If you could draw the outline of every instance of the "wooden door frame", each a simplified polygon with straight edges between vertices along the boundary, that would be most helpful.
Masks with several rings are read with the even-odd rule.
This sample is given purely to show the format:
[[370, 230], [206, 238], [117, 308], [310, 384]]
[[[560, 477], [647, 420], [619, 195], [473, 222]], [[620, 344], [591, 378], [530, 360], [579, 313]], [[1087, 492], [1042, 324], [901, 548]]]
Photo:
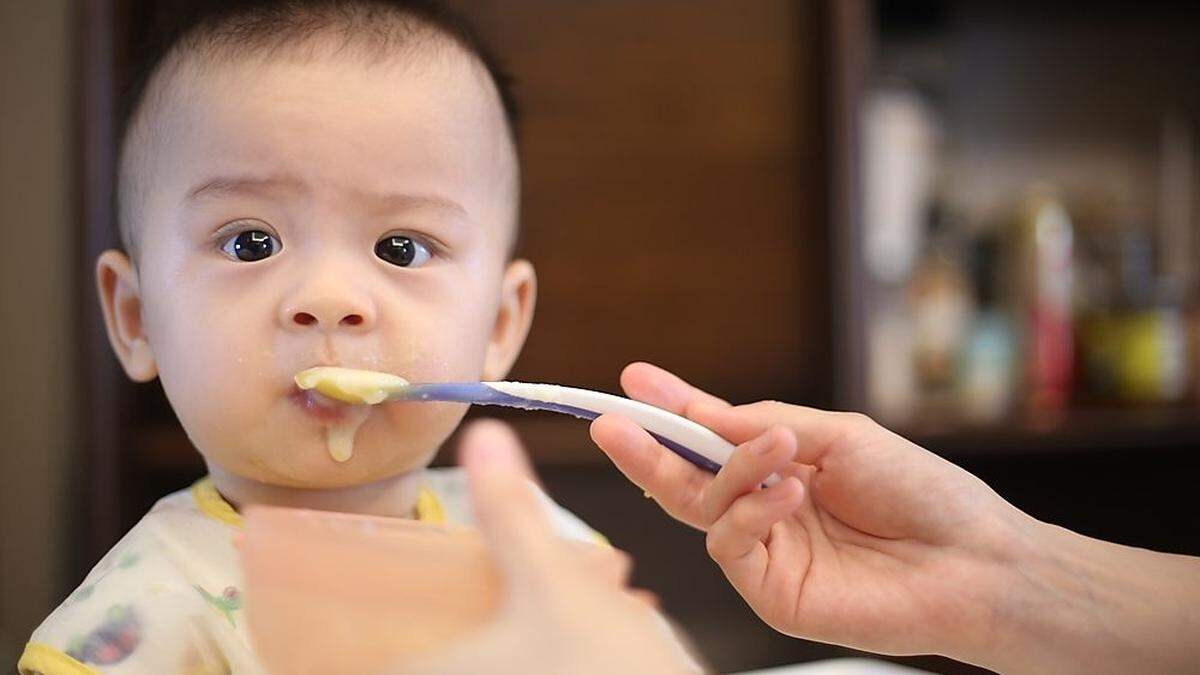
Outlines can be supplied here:
[[75, 160], [77, 196], [74, 208], [79, 228], [77, 259], [79, 273], [75, 300], [78, 310], [82, 384], [79, 394], [82, 473], [77, 507], [82, 511], [84, 527], [78, 546], [78, 560], [85, 568], [100, 558], [123, 533], [121, 525], [121, 459], [128, 444], [123, 422], [128, 413], [118, 366], [110, 351], [92, 273], [98, 253], [117, 245], [114, 226], [114, 187], [116, 86], [114, 50], [117, 8], [113, 0], [81, 0], [77, 14], [75, 68], [74, 130], [76, 135]]

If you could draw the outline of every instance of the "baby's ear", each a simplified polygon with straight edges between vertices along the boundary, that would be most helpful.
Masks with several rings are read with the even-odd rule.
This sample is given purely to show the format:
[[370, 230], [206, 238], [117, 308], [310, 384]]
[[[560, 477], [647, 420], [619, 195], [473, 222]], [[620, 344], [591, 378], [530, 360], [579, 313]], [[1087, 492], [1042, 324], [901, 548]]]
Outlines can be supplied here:
[[483, 379], [490, 381], [503, 379], [512, 367], [524, 344], [530, 328], [536, 302], [536, 276], [532, 264], [525, 260], [515, 260], [508, 264], [502, 281], [500, 302], [484, 362]]
[[156, 363], [143, 329], [141, 297], [137, 275], [126, 255], [116, 250], [107, 250], [99, 256], [96, 265], [96, 279], [106, 327], [110, 343], [128, 376], [137, 382], [148, 382], [157, 376]]

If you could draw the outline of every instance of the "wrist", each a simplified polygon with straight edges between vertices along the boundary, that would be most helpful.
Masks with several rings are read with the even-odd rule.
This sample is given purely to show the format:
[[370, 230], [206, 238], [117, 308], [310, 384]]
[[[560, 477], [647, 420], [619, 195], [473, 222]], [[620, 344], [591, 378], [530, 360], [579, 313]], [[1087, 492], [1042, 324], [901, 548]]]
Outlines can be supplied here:
[[1087, 543], [1082, 537], [1065, 529], [1029, 517], [1014, 545], [1011, 556], [1006, 562], [1005, 581], [991, 603], [995, 624], [991, 642], [981, 663], [1001, 673], [1071, 672], [1071, 655], [1096, 632], [1094, 597], [1091, 592], [1089, 576], [1079, 563], [1088, 558]]
[[1071, 533], [1038, 521], [1014, 508], [998, 527], [968, 554], [973, 561], [967, 592], [968, 600], [974, 611], [967, 615], [966, 620], [953, 622], [945, 635], [957, 636], [944, 644], [943, 655], [1003, 673], [1029, 672], [1026, 663], [1037, 663], [1040, 656], [1030, 652], [1049, 637], [1042, 634], [1046, 624], [1056, 624], [1064, 620], [1046, 614], [1072, 611], [1060, 595], [1051, 603], [1047, 590], [1062, 582], [1054, 570], [1061, 570], [1061, 563], [1056, 559]]
[[968, 660], [1006, 674], [1055, 672], [1069, 673], [1185, 672], [1197, 654], [1187, 652], [1195, 626], [1200, 623], [1195, 589], [1200, 589], [1200, 567], [1195, 560], [1104, 542], [1024, 516], [1029, 520], [1014, 539], [1011, 556], [990, 605], [993, 633], [976, 642]]
[[957, 624], [958, 639], [950, 642], [945, 655], [1002, 673], [1072, 672], [1070, 655], [1094, 637], [1095, 607], [1087, 572], [1079, 563], [1096, 554], [1085, 550], [1090, 540], [1062, 528], [1044, 523], [1013, 508], [987, 538], [970, 553], [975, 562], [969, 595], [975, 610], [966, 621]]

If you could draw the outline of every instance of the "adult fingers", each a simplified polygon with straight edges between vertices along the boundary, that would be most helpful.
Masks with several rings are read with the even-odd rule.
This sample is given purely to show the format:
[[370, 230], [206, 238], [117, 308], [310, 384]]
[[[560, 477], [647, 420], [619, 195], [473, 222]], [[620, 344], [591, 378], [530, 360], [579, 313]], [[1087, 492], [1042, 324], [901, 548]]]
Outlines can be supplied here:
[[711, 526], [706, 539], [707, 552], [721, 567], [731, 582], [740, 590], [751, 589], [764, 578], [768, 559], [764, 544], [774, 526], [801, 507], [805, 494], [804, 487], [798, 479], [790, 477], [766, 489], [742, 496]]
[[773, 401], [763, 401], [729, 408], [707, 405], [697, 405], [688, 411], [691, 419], [707, 427], [733, 443], [741, 444], [759, 436], [773, 426], [783, 426], [792, 432], [796, 441], [795, 461], [806, 464], [818, 465], [827, 452], [834, 446], [837, 439], [851, 431], [860, 419], [865, 420], [863, 416], [836, 413]]
[[533, 474], [516, 435], [507, 425], [495, 420], [480, 420], [467, 427], [460, 440], [459, 461], [467, 473], [471, 499], [477, 522], [503, 577], [511, 583], [537, 588], [542, 580], [556, 573], [563, 565], [562, 547], [555, 534], [533, 481]]
[[708, 485], [702, 498], [702, 511], [706, 522], [713, 523], [724, 513], [736, 499], [759, 488], [767, 478], [791, 463], [796, 450], [796, 441], [791, 431], [781, 426], [773, 426], [755, 438], [738, 446], [727, 463]]
[[656, 500], [670, 516], [695, 527], [702, 528], [706, 525], [701, 507], [701, 499], [707, 485], [712, 479], [712, 475], [696, 467], [661, 445], [643, 429], [628, 419], [615, 415], [603, 415], [592, 423], [590, 430], [592, 439], [610, 458], [622, 473]]
[[692, 385], [666, 370], [648, 363], [636, 362], [629, 365], [623, 370], [620, 379], [623, 390], [632, 398], [680, 415], [685, 415], [689, 406], [703, 404], [725, 407], [730, 407], [727, 402]]

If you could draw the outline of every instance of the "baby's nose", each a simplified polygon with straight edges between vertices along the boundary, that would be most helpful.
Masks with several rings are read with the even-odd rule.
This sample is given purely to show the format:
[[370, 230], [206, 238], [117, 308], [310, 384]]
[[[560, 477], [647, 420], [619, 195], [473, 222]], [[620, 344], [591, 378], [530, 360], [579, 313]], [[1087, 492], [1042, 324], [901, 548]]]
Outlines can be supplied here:
[[286, 328], [293, 330], [320, 329], [328, 331], [334, 330], [367, 331], [375, 324], [375, 313], [371, 303], [367, 300], [346, 295], [318, 295], [283, 304], [281, 308], [280, 322]]

